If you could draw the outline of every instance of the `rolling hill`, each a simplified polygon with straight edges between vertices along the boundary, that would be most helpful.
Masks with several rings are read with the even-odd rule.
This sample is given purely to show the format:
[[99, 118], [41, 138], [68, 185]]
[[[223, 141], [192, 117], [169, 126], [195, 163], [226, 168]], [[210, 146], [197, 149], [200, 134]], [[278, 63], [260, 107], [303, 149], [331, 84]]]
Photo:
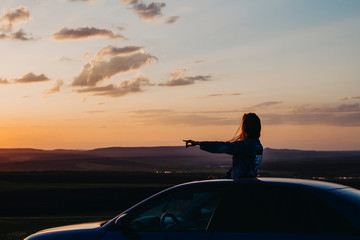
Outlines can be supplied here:
[[[112, 147], [110, 148], [101, 148], [90, 150], [52, 150], [30, 149], [0, 149], [0, 171], [4, 172], [17, 171], [144, 171], [148, 172], [163, 171], [174, 171], [178, 172], [187, 171], [207, 171], [216, 170], [229, 167], [232, 161], [230, 155], [224, 154], [213, 154], [205, 152], [197, 148], [171, 147]], [[360, 176], [360, 151], [306, 151], [282, 149], [274, 149], [266, 148], [264, 151], [264, 158], [261, 170], [263, 175], [267, 175], [271, 173], [290, 173], [294, 175], [312, 174], [318, 176], [326, 175], [347, 176]]]

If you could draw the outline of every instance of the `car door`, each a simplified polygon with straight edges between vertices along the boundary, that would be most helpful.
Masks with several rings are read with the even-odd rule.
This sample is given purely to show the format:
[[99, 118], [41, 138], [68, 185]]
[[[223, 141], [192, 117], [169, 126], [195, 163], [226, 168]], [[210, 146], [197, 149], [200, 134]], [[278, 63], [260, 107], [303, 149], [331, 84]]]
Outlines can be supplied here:
[[214, 232], [209, 240], [238, 239], [246, 240], [265, 239], [274, 239], [278, 240], [293, 239], [319, 240], [328, 239], [357, 239], [358, 235], [352, 235], [353, 229], [348, 221], [338, 212], [308, 189], [303, 187], [272, 183], [248, 183], [246, 184], [234, 184], [232, 190], [227, 193], [224, 198], [219, 204], [210, 223], [209, 230]]
[[190, 185], [170, 190], [150, 199], [131, 211], [125, 216], [123, 221], [125, 226], [122, 230], [111, 230], [104, 234], [103, 240], [122, 239], [146, 240], [155, 239], [167, 239], [171, 240], [182, 239], [187, 239], [208, 240], [211, 234], [207, 230], [208, 225], [211, 218], [218, 203], [222, 190], [221, 186], [214, 184], [190, 184]]

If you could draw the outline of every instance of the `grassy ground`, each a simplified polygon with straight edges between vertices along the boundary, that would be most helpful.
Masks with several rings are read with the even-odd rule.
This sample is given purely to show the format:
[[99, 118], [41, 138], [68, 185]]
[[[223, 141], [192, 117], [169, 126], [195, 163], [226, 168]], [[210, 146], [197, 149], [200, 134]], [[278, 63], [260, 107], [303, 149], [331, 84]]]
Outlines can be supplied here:
[[165, 174], [143, 173], [117, 172], [16, 172], [14, 173], [0, 173], [0, 240], [16, 240], [23, 239], [27, 236], [42, 229], [71, 224], [106, 220], [114, 217], [131, 206], [149, 196], [176, 184], [208, 178], [208, 173], [186, 174]]

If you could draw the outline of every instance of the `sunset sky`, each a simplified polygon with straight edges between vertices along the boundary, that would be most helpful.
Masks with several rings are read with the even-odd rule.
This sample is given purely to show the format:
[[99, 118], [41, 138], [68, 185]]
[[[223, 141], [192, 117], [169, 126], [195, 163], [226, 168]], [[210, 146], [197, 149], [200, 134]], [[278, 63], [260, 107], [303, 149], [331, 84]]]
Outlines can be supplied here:
[[146, 0], [1, 0], [0, 25], [0, 148], [29, 147], [47, 149], [86, 149], [115, 146], [183, 146], [182, 139], [227, 141], [234, 136], [243, 113], [254, 112], [261, 118], [263, 129], [261, 139], [264, 147], [315, 150], [360, 150], [360, 0], [183, 0], [179, 1], [161, 0], [154, 2]]

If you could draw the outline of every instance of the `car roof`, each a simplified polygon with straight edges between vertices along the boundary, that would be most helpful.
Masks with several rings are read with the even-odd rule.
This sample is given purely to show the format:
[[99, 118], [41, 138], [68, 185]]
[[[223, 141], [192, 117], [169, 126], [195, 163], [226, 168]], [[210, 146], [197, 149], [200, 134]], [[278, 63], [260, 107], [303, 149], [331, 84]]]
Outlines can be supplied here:
[[246, 183], [261, 184], [275, 184], [294, 185], [307, 187], [325, 190], [326, 191], [334, 190], [335, 189], [349, 188], [351, 187], [335, 183], [323, 181], [315, 180], [304, 179], [286, 178], [268, 178], [263, 177], [259, 178], [246, 178], [237, 180], [227, 179], [220, 179], [204, 180], [192, 182], [181, 184], [181, 186], [185, 185], [200, 184], [216, 183], [231, 184], [242, 184]]

